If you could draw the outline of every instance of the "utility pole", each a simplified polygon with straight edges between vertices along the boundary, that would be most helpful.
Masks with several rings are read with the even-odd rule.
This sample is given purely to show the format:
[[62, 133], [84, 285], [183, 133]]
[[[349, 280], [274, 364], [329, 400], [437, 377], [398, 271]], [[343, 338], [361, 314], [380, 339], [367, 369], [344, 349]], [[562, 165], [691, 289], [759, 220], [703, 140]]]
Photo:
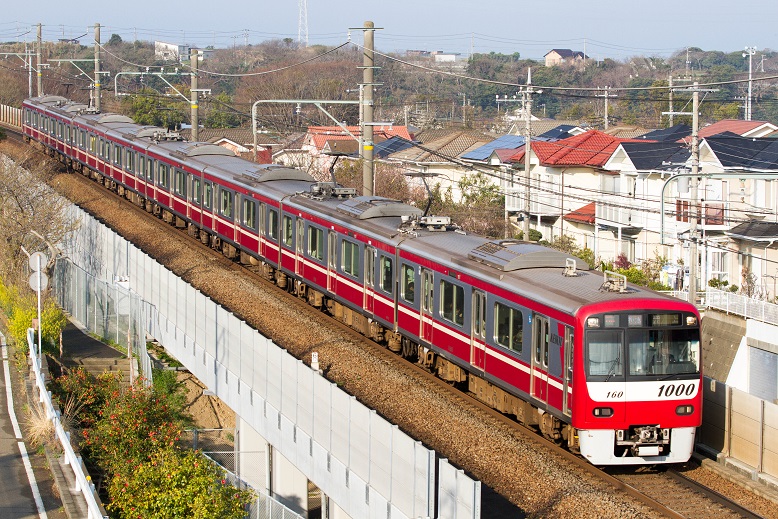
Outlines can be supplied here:
[[190, 47], [190, 64], [192, 72], [191, 75], [191, 86], [190, 90], [191, 96], [191, 121], [192, 127], [191, 136], [191, 140], [195, 142], [199, 140], [198, 98], [198, 72], [199, 50]]
[[362, 137], [363, 179], [363, 196], [373, 196], [374, 192], [373, 127], [373, 104], [374, 76], [374, 40], [375, 26], [373, 21], [365, 21], [364, 26], [363, 82], [363, 93], [362, 97], [363, 115], [361, 133]]
[[751, 121], [752, 113], [752, 58], [756, 51], [756, 47], [745, 47], [745, 52], [741, 55], [744, 57], [748, 56], [749, 64], [749, 69], [748, 90], [746, 103], [745, 118], [746, 121]]
[[696, 237], [698, 212], [699, 207], [698, 200], [698, 189], [699, 179], [697, 175], [699, 171], [699, 139], [698, 135], [699, 125], [699, 84], [695, 80], [693, 87], [692, 128], [691, 156], [692, 160], [691, 197], [693, 208], [690, 224], [690, 262], [689, 289], [689, 302], [696, 305], [696, 293], [698, 256], [697, 235]]
[[96, 22], [94, 35], [95, 39], [95, 55], [94, 62], [95, 60], [94, 72], [95, 76], [94, 81], [94, 106], [98, 113], [101, 109], [101, 95], [100, 72], [100, 24]]
[[524, 173], [525, 191], [523, 229], [523, 237], [524, 241], [529, 241], [531, 205], [530, 201], [531, 189], [530, 185], [531, 179], [530, 171], [532, 150], [531, 143], [531, 118], [532, 94], [543, 92], [534, 90], [531, 83], [531, 68], [528, 68], [527, 84], [521, 91], [523, 99], [523, 104], [525, 120], [525, 156]]
[[37, 47], [36, 52], [37, 74], [37, 93], [38, 97], [43, 96], [42, 77], [41, 55], [42, 39], [42, 25], [39, 23], [37, 26]]
[[[667, 82], [670, 88], [670, 96], [669, 94], [670, 101], [670, 105], [668, 109], [670, 116], [670, 123], [667, 128], [673, 128], [673, 74], [674, 73], [670, 72], [670, 76], [667, 78]], [[661, 120], [661, 115], [660, 118]]]
[[595, 94], [595, 97], [604, 97], [604, 128], [606, 131], [609, 127], [609, 119], [608, 115], [609, 109], [609, 98], [615, 98], [619, 96], [613, 94], [609, 94], [609, 86], [605, 86], [604, 89], [605, 89], [604, 94]]

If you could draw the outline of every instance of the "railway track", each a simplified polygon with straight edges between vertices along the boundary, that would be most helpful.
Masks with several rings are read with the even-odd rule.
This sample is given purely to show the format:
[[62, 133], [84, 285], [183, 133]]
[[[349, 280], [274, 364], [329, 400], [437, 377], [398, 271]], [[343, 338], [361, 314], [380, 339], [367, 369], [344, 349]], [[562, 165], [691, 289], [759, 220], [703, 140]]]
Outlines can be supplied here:
[[[428, 384], [451, 394], [456, 406], [479, 416], [489, 416], [494, 422], [503, 424], [526, 443], [531, 445], [530, 450], [542, 449], [553, 454], [554, 461], [568, 474], [589, 479], [595, 479], [612, 489], [622, 492], [656, 514], [668, 517], [734, 517], [760, 517], [733, 504], [727, 504], [722, 496], [712, 496], [715, 492], [691, 490], [691, 483], [681, 483], [664, 472], [652, 473], [646, 470], [632, 470], [614, 475], [601, 471], [581, 458], [570, 453], [518, 424], [513, 420], [493, 410], [466, 394], [452, 391], [449, 385], [418, 366], [401, 361], [399, 357], [354, 331], [349, 327], [333, 319], [329, 319], [329, 325], [336, 327], [341, 335], [369, 350], [370, 354], [380, 358], [382, 362], [404, 365], [414, 371], [414, 377], [422, 379]], [[307, 313], [313, 319], [322, 319], [322, 313], [295, 296], [282, 291], [251, 269], [246, 269], [160, 220], [150, 219], [146, 211], [115, 195], [124, 211], [136, 212], [138, 217], [152, 222], [162, 232], [179, 242], [184, 242], [201, 251], [208, 251], [211, 261], [268, 289], [271, 284], [277, 297], [283, 298], [285, 305], [297, 312]], [[306, 350], [290, 350], [305, 361], [314, 348], [309, 346]], [[84, 187], [95, 186], [94, 182], [80, 175], [73, 175]], [[285, 348], [285, 337], [271, 332], [267, 335]], [[480, 478], [478, 468], [464, 467]], [[404, 430], [413, 429], [406, 424], [398, 423]], [[239, 316], [244, 317], [240, 309], [231, 308]], [[440, 451], [439, 446], [432, 444], [433, 448]], [[462, 460], [451, 460], [463, 465]], [[682, 496], [679, 501], [672, 496]]]

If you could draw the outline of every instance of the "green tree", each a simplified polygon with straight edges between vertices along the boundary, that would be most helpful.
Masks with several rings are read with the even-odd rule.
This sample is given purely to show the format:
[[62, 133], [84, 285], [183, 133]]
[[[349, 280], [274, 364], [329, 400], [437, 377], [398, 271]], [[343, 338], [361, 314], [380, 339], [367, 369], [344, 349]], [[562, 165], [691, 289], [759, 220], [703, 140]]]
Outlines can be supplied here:
[[242, 519], [246, 513], [245, 508], [255, 498], [251, 491], [237, 489], [225, 481], [225, 472], [197, 451], [184, 451], [171, 447], [156, 450], [146, 461], [129, 472], [112, 479], [109, 488], [111, 499], [108, 509], [119, 513], [120, 517], [152, 519], [208, 519], [212, 518], [231, 519]]
[[239, 127], [241, 123], [241, 114], [231, 107], [232, 99], [227, 93], [220, 93], [213, 96], [208, 99], [208, 106], [204, 123], [207, 128], [232, 128]]

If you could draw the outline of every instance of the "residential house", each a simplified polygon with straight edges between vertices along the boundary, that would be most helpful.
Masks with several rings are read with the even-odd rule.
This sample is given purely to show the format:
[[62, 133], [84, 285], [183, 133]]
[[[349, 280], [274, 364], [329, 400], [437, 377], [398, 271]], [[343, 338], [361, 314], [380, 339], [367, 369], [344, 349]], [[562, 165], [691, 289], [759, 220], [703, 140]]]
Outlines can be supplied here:
[[[249, 128], [225, 128], [219, 129], [201, 128], [198, 133], [198, 137], [201, 142], [209, 142], [229, 149], [239, 156], [248, 160], [253, 160], [254, 136]], [[257, 163], [271, 163], [273, 151], [280, 148], [282, 144], [277, 137], [264, 133], [257, 133]], [[185, 139], [191, 139], [191, 128], [187, 128], [180, 131], [181, 136]]]
[[582, 64], [589, 57], [580, 51], [574, 51], [570, 49], [553, 49], [544, 55], [545, 61], [545, 66], [547, 67], [556, 66], [564, 64]]
[[383, 161], [398, 166], [411, 173], [423, 173], [434, 178], [427, 180], [430, 186], [438, 186], [444, 191], [450, 189], [454, 200], [462, 198], [459, 183], [465, 176], [476, 173], [477, 169], [461, 158], [465, 154], [481, 147], [493, 141], [495, 137], [471, 130], [433, 130], [419, 133], [418, 138], [421, 142], [414, 146], [388, 155]]

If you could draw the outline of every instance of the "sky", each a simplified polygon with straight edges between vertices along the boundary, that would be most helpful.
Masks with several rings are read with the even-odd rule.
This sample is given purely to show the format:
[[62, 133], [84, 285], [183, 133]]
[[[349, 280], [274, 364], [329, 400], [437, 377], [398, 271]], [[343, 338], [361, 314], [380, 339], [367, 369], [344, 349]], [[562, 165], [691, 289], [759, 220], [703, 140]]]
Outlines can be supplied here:
[[[378, 51], [437, 50], [464, 54], [497, 52], [507, 54], [520, 53], [522, 58], [541, 59], [552, 48], [567, 48], [586, 52], [591, 58], [625, 60], [633, 56], [653, 56], [666, 57], [690, 47], [730, 52], [756, 46], [757, 52], [766, 48], [777, 49], [778, 2], [774, 0], [683, 2], [676, 0], [627, 1], [623, 0], [557, 0], [550, 2], [515, 0], [446, 1], [442, 0], [301, 0], [307, 2], [308, 44], [336, 45], [348, 41], [350, 32], [352, 41], [362, 43], [362, 31], [352, 30], [370, 20], [380, 29], [374, 37]], [[86, 0], [67, 2], [60, 0], [37, 0], [34, 11], [22, 2], [7, 2], [1, 12], [0, 41], [33, 41], [36, 36], [35, 24], [43, 23], [43, 40], [80, 37], [81, 44], [92, 45], [95, 23], [101, 24], [101, 40], [105, 43], [114, 32], [128, 42], [136, 39], [222, 48], [272, 39], [298, 38], [300, 0], [258, 1], [233, 0], [222, 4], [197, 0], [185, 2], [137, 0], [118, 9], [113, 2]]]

